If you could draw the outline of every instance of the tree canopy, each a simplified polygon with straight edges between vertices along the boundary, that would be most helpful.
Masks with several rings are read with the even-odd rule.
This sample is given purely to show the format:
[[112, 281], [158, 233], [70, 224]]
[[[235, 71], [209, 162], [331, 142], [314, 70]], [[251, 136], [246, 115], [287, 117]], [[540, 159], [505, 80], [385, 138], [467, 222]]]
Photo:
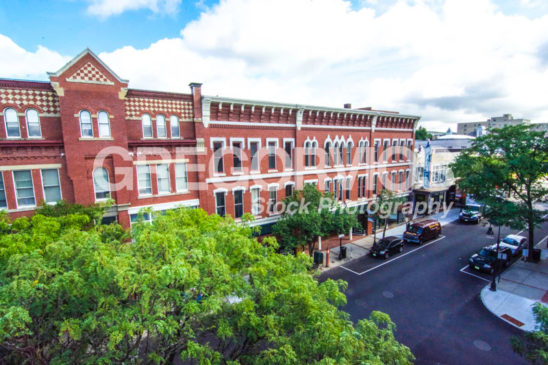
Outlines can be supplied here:
[[0, 355], [7, 363], [170, 363], [177, 358], [212, 364], [359, 364], [407, 364], [413, 361], [411, 351], [394, 339], [395, 326], [386, 314], [374, 312], [354, 325], [338, 307], [346, 303], [344, 282], [328, 280], [320, 284], [311, 272], [311, 259], [305, 255], [278, 255], [275, 238], [267, 238], [261, 243], [252, 237], [252, 229], [216, 215], [208, 216], [204, 211], [180, 208], [156, 217], [152, 223], [135, 223], [132, 227], [132, 241], [127, 240], [128, 234], [117, 225], [90, 224], [90, 216], [79, 213], [57, 216], [36, 215], [10, 222], [5, 214], [0, 214]]
[[415, 136], [416, 140], [425, 140], [432, 139], [432, 134], [428, 133], [428, 131], [423, 127], [418, 127], [415, 133]]
[[534, 203], [548, 194], [548, 190], [542, 183], [542, 178], [548, 176], [548, 141], [544, 137], [544, 132], [538, 132], [532, 131], [530, 126], [518, 125], [497, 129], [492, 129], [489, 134], [475, 139], [471, 147], [463, 151], [456, 159], [451, 168], [455, 175], [460, 178], [459, 183], [460, 188], [466, 192], [473, 195], [475, 199], [485, 204], [491, 211], [490, 215], [496, 219], [498, 223], [516, 228], [527, 228], [529, 232], [529, 258], [532, 258], [532, 250], [534, 246], [534, 230], [543, 220], [541, 211], [535, 209]]

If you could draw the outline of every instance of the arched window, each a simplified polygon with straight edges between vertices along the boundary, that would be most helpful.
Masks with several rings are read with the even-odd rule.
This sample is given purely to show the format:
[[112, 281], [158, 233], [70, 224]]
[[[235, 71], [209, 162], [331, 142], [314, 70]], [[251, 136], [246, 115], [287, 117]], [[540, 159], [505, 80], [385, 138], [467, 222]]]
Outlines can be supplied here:
[[353, 144], [352, 142], [348, 142], [347, 145], [347, 153], [346, 157], [347, 161], [347, 165], [351, 165], [352, 163], [352, 152]]
[[167, 137], [166, 121], [164, 116], [162, 115], [157, 115], [156, 119], [157, 133], [157, 137], [159, 138], [163, 138]]
[[317, 145], [318, 145], [316, 141], [315, 141], [311, 143], [312, 147], [311, 154], [310, 158], [311, 166], [316, 166], [316, 153]]
[[39, 117], [38, 112], [34, 109], [27, 109], [26, 112], [26, 118], [28, 137], [32, 138], [33, 137], [41, 137], [41, 130]]
[[344, 165], [344, 144], [345, 143], [341, 142], [339, 148], [339, 152], [338, 150], [339, 155], [338, 160], [339, 160], [339, 164]]
[[102, 138], [106, 138], [111, 136], [110, 125], [109, 117], [107, 112], [103, 111], [98, 112], [98, 117], [99, 137]]
[[361, 154], [362, 163], [367, 164], [367, 151], [369, 147], [369, 142], [367, 141], [363, 141], [363, 148]]
[[325, 166], [331, 166], [331, 141], [330, 143], [329, 141], [325, 143]]
[[310, 158], [311, 142], [307, 141], [304, 145], [305, 153], [305, 167], [309, 167], [310, 165]]
[[151, 120], [150, 115], [146, 114], [143, 114], [142, 117], [142, 122], [143, 138], [152, 138], [153, 136], [152, 128], [152, 124]]
[[335, 142], [333, 146], [333, 164], [334, 166], [338, 164], [338, 156], [339, 142]]
[[110, 198], [110, 188], [108, 172], [105, 168], [101, 167], [93, 169], [93, 180], [95, 192], [95, 200], [104, 200]]
[[171, 138], [180, 138], [180, 134], [179, 121], [177, 116], [173, 115], [170, 118]]
[[15, 109], [11, 108], [4, 109], [4, 118], [6, 133], [8, 138], [17, 138], [21, 137], [19, 123], [17, 113]]
[[80, 112], [80, 121], [81, 137], [93, 137], [92, 121], [90, 112], [86, 110], [84, 110]]

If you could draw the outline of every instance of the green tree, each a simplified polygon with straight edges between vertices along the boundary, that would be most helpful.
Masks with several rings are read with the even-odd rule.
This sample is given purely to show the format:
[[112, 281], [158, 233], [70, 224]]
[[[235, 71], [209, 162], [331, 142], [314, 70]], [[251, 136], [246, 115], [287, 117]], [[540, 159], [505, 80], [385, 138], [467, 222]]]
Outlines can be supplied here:
[[[534, 229], [543, 221], [542, 212], [534, 208], [534, 203], [548, 194], [548, 190], [541, 183], [541, 179], [548, 175], [548, 140], [544, 138], [544, 133], [532, 131], [529, 126], [520, 125], [516, 126], [508, 126], [502, 129], [492, 129], [488, 135], [476, 138], [471, 147], [463, 151], [450, 166], [456, 177], [460, 177], [459, 187], [487, 206], [495, 206], [506, 211], [499, 214], [505, 218], [500, 223], [517, 228], [527, 228], [529, 233], [529, 259], [532, 259], [532, 250], [534, 246]], [[505, 200], [504, 204], [499, 203], [501, 199]]]
[[236, 224], [230, 217], [209, 216], [202, 210], [180, 208], [156, 217], [152, 223], [135, 223], [132, 227], [133, 242], [129, 243], [105, 238], [96, 225], [88, 229], [89, 216], [75, 213], [71, 225], [64, 224], [63, 218], [40, 215], [8, 222], [5, 214], [0, 216], [0, 349], [5, 363], [170, 363], [177, 359], [215, 364], [359, 364], [410, 364], [414, 359], [409, 349], [396, 341], [393, 334], [395, 326], [386, 314], [376, 312], [354, 325], [338, 307], [346, 303], [344, 282], [328, 280], [320, 284], [311, 273], [311, 259], [305, 255], [277, 255], [277, 242], [271, 237], [260, 243], [253, 238], [250, 226]]
[[511, 340], [512, 347], [514, 351], [527, 359], [533, 364], [548, 364], [548, 308], [539, 303], [538, 303], [533, 307], [533, 311], [537, 324], [537, 330], [532, 332], [524, 334], [523, 338], [513, 337]]
[[432, 139], [432, 135], [423, 127], [420, 127], [416, 130], [415, 135], [416, 140], [425, 140]]

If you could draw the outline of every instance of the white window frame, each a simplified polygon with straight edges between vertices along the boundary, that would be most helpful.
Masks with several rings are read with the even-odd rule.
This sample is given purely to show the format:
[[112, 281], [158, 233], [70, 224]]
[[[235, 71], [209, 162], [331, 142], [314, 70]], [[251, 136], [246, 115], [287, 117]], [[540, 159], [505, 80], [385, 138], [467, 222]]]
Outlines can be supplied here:
[[[27, 136], [30, 140], [34, 138], [38, 139], [42, 137], [41, 129], [41, 125], [40, 118], [38, 110], [37, 110], [33, 108], [29, 108], [25, 110], [25, 115], [27, 130]], [[35, 136], [31, 136], [30, 133], [30, 126], [28, 114], [31, 111], [35, 111], [38, 122], [38, 125], [39, 135]]]
[[[261, 142], [262, 142], [261, 138], [248, 138], [247, 141], [248, 141], [247, 146], [248, 144], [250, 167], [250, 173], [256, 172], [260, 172], [260, 158]], [[253, 167], [253, 157], [251, 154], [251, 144], [253, 143], [257, 143], [256, 159], [257, 163], [257, 167], [255, 170]]]
[[0, 191], [1, 194], [3, 194], [3, 197], [5, 202], [5, 206], [0, 206], [0, 209], [8, 209], [8, 203], [5, 186], [5, 181], [2, 170], [1, 172], [0, 170], [0, 181], [2, 184], [2, 188]]
[[[142, 138], [145, 139], [154, 138], [154, 130], [153, 126], [152, 119], [151, 115], [147, 113], [143, 113], [141, 116]], [[146, 136], [145, 133], [145, 125], [144, 120], [145, 122], [145, 116], [147, 116], [150, 123], [150, 136]]]
[[[285, 153], [283, 162], [284, 170], [289, 170], [289, 171], [294, 169], [294, 162], [295, 164], [294, 158], [295, 152], [294, 154], [295, 144], [295, 139], [293, 138], [283, 138], [283, 149]], [[291, 145], [290, 166], [288, 167], [286, 166], [288, 157], [286, 152], [285, 149], [286, 143], [291, 143]]]
[[399, 142], [399, 149], [398, 160], [401, 161], [405, 161], [406, 157], [405, 154], [406, 140], [404, 139], [400, 139]]
[[[55, 168], [50, 168], [52, 169], [40, 169], [40, 176], [41, 180], [42, 190], [44, 201], [47, 204], [53, 205], [57, 203], [59, 201], [63, 199], [61, 186], [59, 169]], [[59, 200], [58, 200], [54, 202], [47, 202], [46, 199], [46, 187], [44, 183], [44, 179], [43, 174], [44, 170], [55, 170], [57, 173], [57, 182], [59, 190]]]
[[[93, 128], [93, 120], [92, 115], [90, 111], [86, 109], [84, 109], [79, 112], [79, 123], [80, 129], [81, 135], [80, 133], [81, 138], [92, 138], [94, 137]], [[91, 134], [90, 136], [86, 135], [83, 134], [83, 130], [82, 125], [83, 125], [82, 120], [82, 115], [83, 113], [87, 113], [89, 114], [90, 122], [89, 122], [91, 129]]]
[[[233, 169], [232, 174], [236, 175], [239, 174], [243, 174], [244, 166], [244, 161], [243, 157], [245, 145], [245, 138], [237, 137], [232, 137], [229, 139], [230, 145], [230, 149], [232, 152], [232, 161], [233, 165], [232, 167]], [[233, 144], [236, 143], [240, 143], [239, 158], [240, 162], [240, 166], [238, 170], [234, 167], [234, 151]]]
[[347, 176], [345, 179], [345, 187], [344, 192], [345, 196], [345, 200], [351, 200], [352, 177], [351, 176]]
[[392, 170], [390, 174], [391, 178], [391, 190], [394, 192], [398, 191], [399, 189], [397, 182], [398, 172], [394, 170], [393, 172]]
[[[110, 138], [112, 135], [111, 136], [110, 120], [108, 112], [102, 110], [97, 113], [98, 133], [99, 138]], [[101, 125], [105, 125], [106, 124], [106, 125], [108, 129], [108, 135], [104, 135], [102, 134]], [[106, 115], [106, 119], [107, 123], [103, 123], [101, 123], [101, 119], [100, 115], [102, 114]]]
[[[144, 164], [142, 165], [138, 165], [136, 166], [137, 180], [138, 192], [138, 196], [141, 197], [146, 196], [144, 197], [152, 196], [154, 192], [152, 184], [152, 172], [151, 165], [149, 164]], [[139, 181], [139, 169], [141, 169], [145, 167], [149, 168], [148, 169], [148, 173], [150, 186], [150, 193], [141, 193], [141, 187]]]
[[[396, 137], [395, 139], [392, 139], [392, 150], [393, 148], [392, 155], [392, 163], [398, 161], [398, 155], [397, 153], [399, 141]], [[395, 146], [394, 144], [395, 142]]]
[[[177, 193], [183, 193], [188, 192], [188, 178], [187, 163], [185, 162], [178, 162], [174, 164], [175, 184], [175, 188]], [[184, 172], [185, 188], [183, 189], [179, 189], [177, 182], [178, 178], [179, 179], [184, 177], [177, 176], [177, 166], [181, 164], [184, 168]]]
[[378, 195], [380, 191], [379, 190], [379, 175], [378, 173], [374, 173], [373, 176], [373, 186], [372, 184], [373, 195]]
[[[332, 184], [333, 179], [331, 178], [325, 178], [324, 180], [323, 189], [324, 193], [330, 193], [332, 192], [333, 182]], [[329, 183], [329, 190], [326, 190], [326, 183]]]
[[[227, 173], [226, 172], [224, 161], [224, 153], [226, 149], [226, 138], [218, 137], [214, 137], [210, 138], [210, 148], [212, 152], [214, 165], [213, 168], [213, 175], [218, 176], [223, 176]], [[222, 166], [222, 170], [221, 172], [217, 172], [217, 165], [215, 162], [215, 155], [214, 144], [218, 142], [222, 142], [221, 154]]]
[[[292, 186], [292, 193], [294, 192], [295, 186], [295, 182], [291, 181], [288, 181], [284, 183], [284, 193], [286, 193], [286, 190], [287, 186]], [[287, 198], [287, 193], [286, 196]]]
[[[156, 123], [156, 132], [157, 138], [159, 138], [164, 139], [168, 137], [167, 130], [167, 123], [165, 115], [161, 114], [157, 114], [155, 119]], [[160, 135], [160, 125], [158, 122], [159, 118], [163, 120], [163, 130], [164, 134], [162, 135]]]
[[[271, 172], [278, 171], [277, 156], [276, 150], [277, 151], [279, 147], [279, 139], [277, 138], [267, 138], [266, 141], [266, 145], [268, 157], [268, 171]], [[274, 152], [274, 165], [275, 165], [272, 169], [270, 166], [270, 143], [271, 143], [273, 142], [275, 143]]]
[[346, 152], [345, 156], [346, 166], [352, 166], [353, 160], [352, 162], [353, 153], [352, 149], [354, 148], [354, 144], [352, 140], [347, 140], [346, 147]]
[[[383, 163], [388, 163], [388, 151], [390, 144], [391, 143], [389, 138], [385, 138], [382, 142], [383, 154], [382, 152]], [[388, 148], [385, 148], [385, 145], [389, 146], [388, 147]]]
[[[94, 197], [96, 202], [101, 201], [105, 201], [109, 199], [111, 195], [110, 177], [108, 171], [109, 170], [104, 167], [100, 166], [96, 167], [92, 170], [92, 180], [94, 192]], [[97, 198], [97, 191], [95, 181], [95, 170], [98, 170], [96, 169], [101, 169], [105, 170], [107, 174], [108, 192], [109, 197], [107, 198]], [[103, 192], [105, 191], [100, 191]]]
[[[171, 193], [172, 192], [171, 183], [171, 177], [170, 164], [168, 163], [163, 163], [159, 164], [155, 164], [156, 180], [157, 185], [158, 195], [166, 195]], [[167, 167], [167, 174], [168, 190], [166, 191], [161, 191], [160, 188], [160, 177], [158, 171], [158, 167], [161, 167], [160, 166], [165, 167], [163, 166]]]
[[[20, 124], [19, 119], [19, 117], [15, 108], [11, 107], [8, 107], [4, 109], [3, 115], [6, 138], [11, 139], [21, 139], [22, 137]], [[8, 130], [8, 126], [7, 113], [9, 110], [13, 110], [15, 114], [17, 127], [18, 127], [18, 136], [9, 136]]]
[[407, 139], [407, 154], [406, 159], [407, 161], [411, 161], [411, 157], [413, 152], [412, 148], [413, 144], [413, 139]]
[[215, 214], [218, 214], [218, 207], [219, 207], [217, 203], [217, 194], [220, 193], [224, 194], [224, 215], [222, 216], [226, 216], [227, 212], [226, 206], [227, 202], [226, 198], [228, 190], [224, 188], [218, 188], [220, 189], [216, 189], [213, 191], [213, 195], [215, 203]]
[[[278, 214], [275, 209], [278, 202], [278, 195], [279, 185], [277, 184], [269, 184], [268, 187], [268, 199], [267, 210], [269, 215], [274, 215]], [[272, 206], [272, 212], [271, 209], [271, 195], [272, 191], [275, 195], [275, 202]]]
[[[245, 187], [239, 186], [238, 187], [234, 187], [232, 190], [234, 206], [234, 218], [237, 219], [241, 219], [241, 218], [245, 213], [245, 191], [246, 191]], [[242, 210], [242, 216], [238, 217], [236, 217], [236, 192], [241, 192], [242, 194], [242, 204], [241, 202]], [[225, 204], [226, 206], [226, 201]]]
[[[169, 119], [170, 129], [170, 135], [172, 139], [180, 139], [181, 137], [181, 131], [180, 124], [178, 116], [174, 115], [170, 115]], [[173, 125], [175, 124], [177, 127], [177, 135], [174, 135], [173, 132]], [[173, 123], [173, 118], [177, 122]]]
[[[380, 139], [374, 139], [374, 143], [373, 158], [373, 163], [378, 163], [381, 156], [379, 156], [380, 149], [382, 146], [382, 140]], [[378, 141], [378, 145], [377, 143]]]
[[324, 147], [325, 157], [324, 166], [327, 168], [331, 168], [332, 166], [331, 161], [331, 157], [333, 142], [329, 138], [324, 141]]
[[[30, 170], [18, 170], [12, 171], [12, 177], [13, 185], [15, 192], [15, 198], [16, 207], [19, 208], [36, 207], [36, 195], [34, 185], [34, 179], [32, 171], [32, 169], [28, 169]], [[18, 199], [19, 201], [19, 198], [17, 190], [18, 190], [15, 181], [15, 173], [21, 171], [28, 171], [30, 172], [32, 189], [34, 201], [34, 204], [30, 204], [20, 205]]]
[[[250, 187], [250, 192], [251, 198], [250, 196], [251, 202], [251, 214], [255, 216], [256, 216], [260, 215], [261, 211], [261, 193], [262, 187], [257, 185], [253, 185], [255, 186]], [[253, 198], [253, 191], [257, 191], [257, 197], [256, 202]]]

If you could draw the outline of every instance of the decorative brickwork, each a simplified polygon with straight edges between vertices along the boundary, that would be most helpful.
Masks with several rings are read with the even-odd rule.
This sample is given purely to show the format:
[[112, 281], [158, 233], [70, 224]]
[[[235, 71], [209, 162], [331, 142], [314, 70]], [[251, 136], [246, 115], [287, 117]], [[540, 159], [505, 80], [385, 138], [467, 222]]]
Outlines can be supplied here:
[[22, 109], [26, 107], [37, 107], [41, 109], [40, 112], [45, 114], [58, 115], [59, 113], [59, 104], [57, 96], [54, 91], [46, 90], [20, 89], [16, 88], [0, 88], [0, 104], [5, 105], [15, 104]]
[[114, 83], [108, 79], [104, 74], [95, 67], [92, 63], [88, 62], [71, 76], [66, 80], [73, 82], [79, 82], [94, 83], [111, 85]]
[[167, 118], [170, 115], [177, 115], [182, 120], [192, 120], [193, 110], [192, 103], [180, 100], [147, 98], [133, 97], [128, 97], [126, 100], [126, 119], [136, 119], [140, 120], [143, 113], [164, 114]]

